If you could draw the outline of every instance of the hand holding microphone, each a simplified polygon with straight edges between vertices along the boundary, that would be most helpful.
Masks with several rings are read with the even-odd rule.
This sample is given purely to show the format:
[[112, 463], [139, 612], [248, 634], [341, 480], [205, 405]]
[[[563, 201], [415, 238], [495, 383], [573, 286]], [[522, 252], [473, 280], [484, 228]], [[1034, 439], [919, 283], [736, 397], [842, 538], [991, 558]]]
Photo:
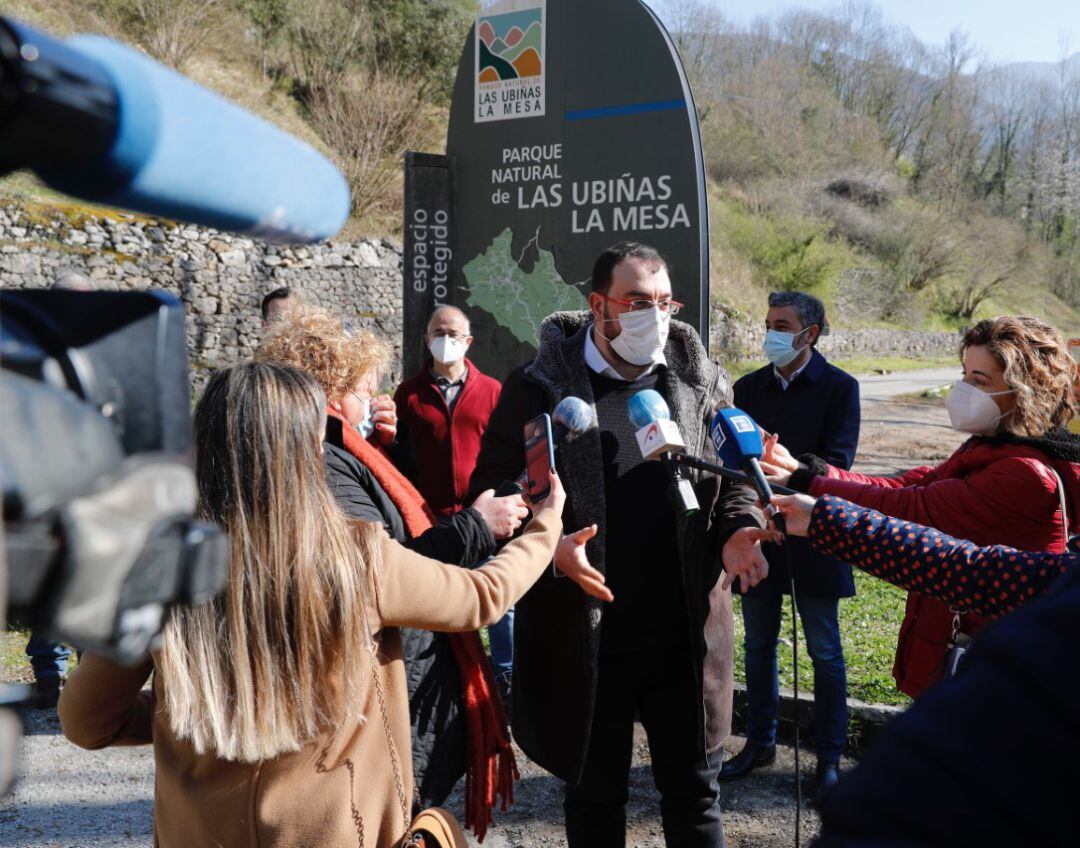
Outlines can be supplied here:
[[786, 526], [786, 534], [794, 536], [807, 536], [813, 509], [817, 501], [814, 497], [802, 494], [783, 496], [777, 495], [772, 498], [772, 505], [783, 514]]

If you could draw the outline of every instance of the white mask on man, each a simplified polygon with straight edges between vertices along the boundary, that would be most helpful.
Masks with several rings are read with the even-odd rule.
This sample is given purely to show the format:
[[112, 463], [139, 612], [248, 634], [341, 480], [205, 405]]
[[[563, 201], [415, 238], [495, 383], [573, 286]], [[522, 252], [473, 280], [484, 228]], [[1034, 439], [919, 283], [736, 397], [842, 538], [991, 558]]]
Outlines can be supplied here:
[[439, 335], [431, 338], [428, 347], [434, 359], [441, 364], [448, 365], [463, 359], [467, 350], [467, 346], [464, 338], [454, 338], [444, 335]]
[[612, 349], [627, 362], [639, 366], [647, 366], [663, 361], [663, 354], [670, 326], [670, 313], [662, 311], [657, 307], [623, 313], [617, 318], [622, 332], [613, 339], [609, 339]]

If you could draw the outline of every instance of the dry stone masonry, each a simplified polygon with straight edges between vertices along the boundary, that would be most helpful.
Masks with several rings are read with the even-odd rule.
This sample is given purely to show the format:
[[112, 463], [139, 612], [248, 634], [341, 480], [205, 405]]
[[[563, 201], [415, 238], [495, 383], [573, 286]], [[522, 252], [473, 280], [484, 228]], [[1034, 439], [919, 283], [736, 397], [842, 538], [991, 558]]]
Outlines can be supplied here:
[[[115, 213], [104, 217], [62, 207], [47, 213], [13, 204], [0, 205], [0, 288], [49, 287], [65, 269], [87, 274], [101, 290], [164, 289], [179, 297], [185, 305], [190, 358], [198, 385], [210, 369], [251, 356], [262, 334], [259, 306], [263, 294], [282, 286], [288, 286], [309, 302], [331, 310], [389, 339], [400, 354], [402, 254], [399, 242], [373, 239], [298, 247], [278, 246], [188, 225], [158, 222]], [[388, 379], [395, 381], [401, 376], [397, 365]]]
[[[251, 356], [261, 335], [259, 304], [264, 293], [287, 285], [307, 300], [381, 334], [393, 344], [397, 354], [387, 385], [399, 381], [402, 325], [402, 247], [397, 241], [369, 238], [299, 247], [278, 246], [188, 225], [160, 222], [114, 213], [102, 216], [74, 206], [44, 210], [11, 202], [0, 204], [0, 288], [49, 287], [65, 269], [87, 274], [103, 290], [164, 289], [179, 297], [185, 305], [190, 356], [197, 388], [212, 368]], [[958, 339], [955, 334], [868, 329], [834, 332], [821, 340], [822, 351], [831, 356], [900, 356], [916, 358], [956, 352]], [[721, 310], [712, 311], [712, 353], [722, 362], [760, 358], [764, 328], [729, 319]]]
[[[818, 347], [829, 358], [840, 359], [859, 357], [898, 357], [912, 359], [921, 359], [946, 355], [958, 355], [960, 336], [952, 332], [930, 332], [888, 329], [883, 328], [843, 329], [832, 328], [829, 334], [821, 338]], [[718, 309], [713, 309], [710, 326], [712, 354], [723, 363], [749, 359], [764, 362], [763, 347], [765, 332], [764, 326], [731, 319]]]

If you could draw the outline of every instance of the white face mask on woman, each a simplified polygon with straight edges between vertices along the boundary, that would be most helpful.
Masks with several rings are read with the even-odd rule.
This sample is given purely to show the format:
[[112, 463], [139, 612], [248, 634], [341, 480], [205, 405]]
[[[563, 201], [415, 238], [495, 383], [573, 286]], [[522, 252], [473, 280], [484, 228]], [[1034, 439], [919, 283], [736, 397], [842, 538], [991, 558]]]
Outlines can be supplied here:
[[670, 314], [657, 307], [621, 313], [618, 320], [622, 332], [613, 339], [609, 339], [612, 349], [627, 362], [639, 366], [647, 366], [661, 361], [670, 326]]
[[996, 396], [1014, 393], [1013, 389], [996, 392], [985, 392], [969, 383], [959, 380], [954, 385], [947, 399], [947, 408], [952, 427], [959, 431], [979, 435], [992, 435], [997, 429], [1000, 421], [1008, 413], [1002, 413], [992, 398]]

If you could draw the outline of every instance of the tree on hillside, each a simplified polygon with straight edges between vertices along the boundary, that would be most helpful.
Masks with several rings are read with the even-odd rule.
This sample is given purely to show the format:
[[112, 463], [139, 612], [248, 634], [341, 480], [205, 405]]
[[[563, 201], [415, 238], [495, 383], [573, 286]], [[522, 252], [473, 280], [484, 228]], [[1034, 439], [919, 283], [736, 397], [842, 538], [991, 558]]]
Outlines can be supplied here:
[[106, 16], [113, 19], [153, 57], [177, 69], [182, 69], [202, 45], [208, 33], [212, 30], [221, 7], [219, 0], [97, 0], [97, 6]]
[[368, 11], [374, 21], [374, 44], [375, 58], [381, 67], [390, 67], [395, 73], [420, 83], [421, 96], [439, 103], [448, 103], [465, 39], [479, 9], [479, 4], [473, 0], [368, 0]]
[[314, 96], [329, 92], [340, 86], [349, 72], [362, 66], [363, 60], [367, 58], [372, 40], [372, 25], [364, 0], [307, 0], [290, 22], [288, 33], [292, 70], [299, 98], [306, 103]]
[[269, 52], [289, 26], [295, 12], [292, 0], [236, 0], [237, 7], [246, 17], [250, 24], [259, 48], [262, 75], [267, 76]]

